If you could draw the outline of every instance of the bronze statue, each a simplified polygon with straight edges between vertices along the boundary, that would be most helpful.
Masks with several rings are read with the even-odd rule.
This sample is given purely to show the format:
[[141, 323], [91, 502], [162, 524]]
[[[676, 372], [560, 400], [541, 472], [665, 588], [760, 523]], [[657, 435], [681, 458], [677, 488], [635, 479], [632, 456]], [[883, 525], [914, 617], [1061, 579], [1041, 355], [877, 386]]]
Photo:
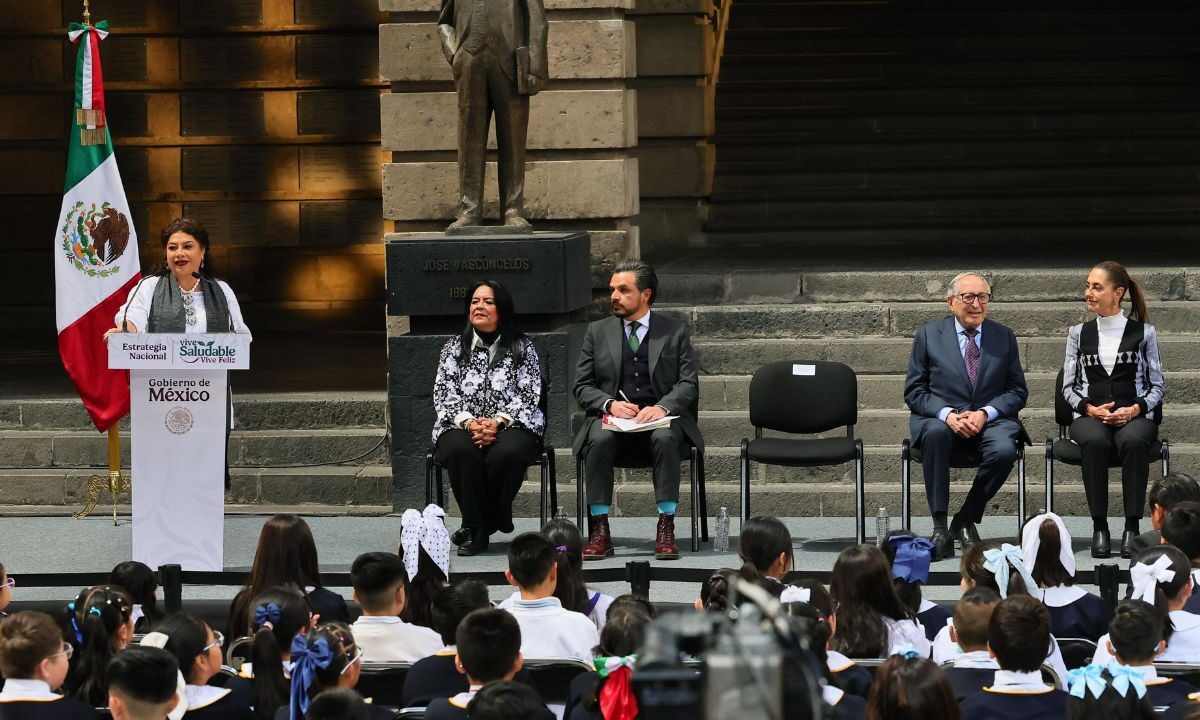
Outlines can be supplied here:
[[524, 174], [530, 96], [537, 93], [547, 81], [547, 24], [542, 0], [443, 0], [438, 25], [443, 51], [454, 72], [458, 109], [459, 205], [456, 220], [448, 227], [448, 232], [482, 224], [482, 205], [489, 120], [494, 113], [497, 136], [499, 196], [504, 226], [518, 231], [531, 229], [524, 215]]

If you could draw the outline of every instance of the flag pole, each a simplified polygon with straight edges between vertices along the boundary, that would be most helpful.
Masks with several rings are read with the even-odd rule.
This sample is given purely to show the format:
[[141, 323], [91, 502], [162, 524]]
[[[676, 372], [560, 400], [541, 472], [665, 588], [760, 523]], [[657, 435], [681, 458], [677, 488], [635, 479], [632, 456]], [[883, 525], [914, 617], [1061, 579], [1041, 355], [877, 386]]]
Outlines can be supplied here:
[[83, 0], [83, 23], [85, 26], [90, 25], [90, 15], [89, 0]]

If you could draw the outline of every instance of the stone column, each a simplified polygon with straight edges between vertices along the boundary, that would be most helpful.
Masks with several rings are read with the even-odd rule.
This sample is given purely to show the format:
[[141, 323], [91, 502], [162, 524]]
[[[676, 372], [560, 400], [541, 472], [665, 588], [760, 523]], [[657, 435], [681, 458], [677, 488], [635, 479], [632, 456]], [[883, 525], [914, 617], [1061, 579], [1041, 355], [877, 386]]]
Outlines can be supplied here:
[[[605, 288], [613, 261], [639, 254], [637, 229], [629, 220], [639, 212], [636, 93], [629, 84], [636, 72], [635, 27], [627, 17], [634, 0], [545, 0], [549, 24], [549, 87], [531, 99], [526, 178], [526, 213], [537, 231], [586, 231], [590, 237], [593, 289]], [[380, 0], [380, 8], [391, 16], [380, 28], [380, 71], [392, 90], [381, 99], [382, 146], [392, 157], [383, 167], [383, 214], [394, 230], [384, 236], [387, 243], [430, 239], [454, 218], [457, 185], [455, 96], [450, 68], [442, 55], [436, 27], [439, 0]], [[423, 503], [424, 461], [432, 420], [433, 367], [424, 361], [406, 364], [397, 354], [408, 348], [440, 345], [454, 323], [432, 326], [393, 314], [388, 320], [390, 367], [405, 370], [390, 380], [394, 505], [398, 510]], [[567, 391], [568, 341], [553, 348], [552, 386], [558, 393]], [[492, 221], [498, 216], [495, 162], [489, 162], [484, 216]], [[570, 435], [570, 419], [566, 412], [553, 412], [549, 435], [561, 449]], [[416, 334], [429, 339], [414, 344]]]

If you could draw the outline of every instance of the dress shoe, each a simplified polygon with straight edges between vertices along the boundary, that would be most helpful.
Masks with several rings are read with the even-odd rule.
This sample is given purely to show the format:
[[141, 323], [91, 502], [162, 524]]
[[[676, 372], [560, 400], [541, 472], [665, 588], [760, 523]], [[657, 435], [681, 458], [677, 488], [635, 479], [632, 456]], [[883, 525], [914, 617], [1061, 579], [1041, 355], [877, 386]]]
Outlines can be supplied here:
[[936, 561], [955, 557], [954, 544], [953, 538], [947, 530], [935, 528], [929, 540], [934, 544], [933, 560]]
[[470, 528], [463, 526], [454, 532], [450, 537], [451, 542], [456, 546], [461, 546], [465, 543], [469, 542], [471, 538], [471, 532]]
[[487, 551], [489, 547], [489, 537], [485, 534], [472, 532], [469, 540], [458, 547], [457, 555], [465, 557], [478, 555]]
[[951, 522], [949, 530], [950, 534], [959, 544], [964, 551], [972, 545], [977, 544], [981, 541], [976, 527], [973, 522], [965, 521], [960, 521], [957, 517]]
[[655, 550], [655, 558], [659, 560], [672, 560], [679, 559], [680, 555], [675, 539], [674, 530], [674, 514], [659, 514], [659, 519], [656, 533]]
[[1122, 537], [1121, 550], [1121, 557], [1127, 559], [1131, 558], [1133, 545], [1138, 533], [1132, 530], [1125, 530]]
[[1111, 555], [1111, 545], [1110, 534], [1107, 529], [1099, 529], [1094, 531], [1091, 548], [1091, 557], [1096, 558], [1109, 558]]
[[605, 514], [596, 516], [589, 516], [589, 525], [590, 529], [588, 541], [583, 550], [582, 554], [583, 560], [598, 560], [615, 555], [615, 551], [612, 543], [609, 525], [609, 516]]

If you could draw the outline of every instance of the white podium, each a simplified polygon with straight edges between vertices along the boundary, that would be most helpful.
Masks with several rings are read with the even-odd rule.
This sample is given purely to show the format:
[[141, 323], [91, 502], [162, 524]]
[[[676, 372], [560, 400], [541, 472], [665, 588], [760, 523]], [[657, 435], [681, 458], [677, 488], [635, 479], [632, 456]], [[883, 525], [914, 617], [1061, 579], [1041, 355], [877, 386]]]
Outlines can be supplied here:
[[133, 558], [154, 568], [167, 564], [180, 564], [184, 570], [219, 571], [223, 569], [224, 480], [226, 468], [225, 437], [231, 421], [227, 371], [249, 369], [249, 336], [234, 334], [185, 334], [113, 333], [108, 344], [110, 369], [130, 369], [132, 474]]

